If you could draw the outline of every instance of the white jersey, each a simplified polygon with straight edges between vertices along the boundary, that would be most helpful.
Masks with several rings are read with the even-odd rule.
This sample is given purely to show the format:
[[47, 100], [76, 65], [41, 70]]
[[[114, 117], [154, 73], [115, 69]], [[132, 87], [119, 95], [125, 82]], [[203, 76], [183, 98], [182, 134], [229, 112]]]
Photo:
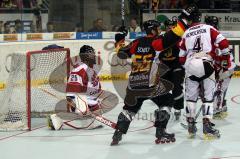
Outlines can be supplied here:
[[227, 54], [229, 51], [228, 47], [228, 43], [225, 37], [218, 31], [213, 27], [209, 25], [203, 24], [198, 24], [196, 25], [195, 25], [186, 30], [182, 38], [182, 40], [180, 43], [180, 48], [181, 48], [180, 52], [180, 56], [185, 56], [189, 57], [196, 53], [202, 52], [205, 53], [215, 52], [215, 45], [219, 45], [220, 50], [221, 54]]
[[228, 45], [229, 47], [228, 42], [224, 36], [212, 26], [204, 24], [196, 24], [185, 31], [185, 32], [180, 43], [180, 50], [179, 57], [185, 57], [186, 61], [184, 66], [186, 70], [186, 73], [190, 75], [194, 75], [198, 77], [200, 77], [204, 76], [205, 71], [203, 67], [203, 60], [213, 61], [212, 53], [214, 52], [215, 54], [216, 45], [219, 46], [220, 51], [219, 52], [221, 55], [228, 54], [229, 50]]
[[80, 93], [84, 93], [87, 97], [87, 104], [90, 106], [95, 105], [99, 102], [96, 100], [96, 96], [101, 90], [101, 86], [99, 78], [95, 70], [84, 63], [80, 63], [79, 65], [76, 65], [76, 69], [75, 67], [71, 72], [67, 83], [67, 87], [66, 92], [67, 92], [67, 96], [73, 96], [76, 94]]

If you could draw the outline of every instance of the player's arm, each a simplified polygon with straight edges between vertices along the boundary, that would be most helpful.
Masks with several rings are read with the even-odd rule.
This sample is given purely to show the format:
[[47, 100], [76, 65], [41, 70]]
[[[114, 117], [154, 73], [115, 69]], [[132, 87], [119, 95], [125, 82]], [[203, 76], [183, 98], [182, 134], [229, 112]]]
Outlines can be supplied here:
[[181, 38], [185, 31], [187, 27], [186, 23], [182, 20], [179, 20], [176, 27], [175, 27], [171, 30], [167, 32], [162, 36], [160, 36], [153, 41], [152, 44], [153, 48], [157, 51], [161, 51], [166, 49], [172, 46], [178, 42], [178, 41], [182, 39]]
[[138, 40], [135, 40], [129, 44], [128, 45], [121, 48], [119, 50], [117, 53], [117, 55], [120, 59], [124, 59], [131, 58], [132, 55], [134, 54], [138, 44]]
[[212, 42], [213, 43], [218, 46], [218, 56], [222, 57], [221, 58], [221, 67], [224, 67], [222, 68], [227, 69], [231, 67], [231, 53], [229, 49], [229, 43], [227, 39], [217, 30], [215, 28], [211, 27], [210, 29], [210, 33]]
[[192, 4], [193, 5], [189, 5], [186, 9], [183, 9], [181, 15], [180, 15], [176, 26], [169, 31], [164, 34], [164, 36], [161, 36], [152, 42], [152, 44], [153, 48], [157, 51], [161, 51], [166, 49], [169, 47], [170, 47], [175, 44], [180, 40], [183, 35], [185, 31], [188, 27], [187, 25], [187, 21], [189, 21], [193, 20], [194, 16], [193, 16], [194, 14], [199, 12], [198, 9], [198, 7], [196, 5]]
[[185, 38], [183, 37], [179, 44], [179, 50], [180, 48], [179, 55], [179, 61], [183, 66], [185, 63], [187, 54], [185, 42]]

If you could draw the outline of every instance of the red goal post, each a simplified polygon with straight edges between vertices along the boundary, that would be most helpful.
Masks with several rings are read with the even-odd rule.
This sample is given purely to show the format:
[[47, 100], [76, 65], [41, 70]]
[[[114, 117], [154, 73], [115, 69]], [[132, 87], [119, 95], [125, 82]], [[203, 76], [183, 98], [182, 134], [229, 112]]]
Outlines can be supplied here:
[[[2, 102], [2, 106], [0, 106], [0, 130], [8, 131], [9, 130], [31, 130], [32, 126], [32, 118], [38, 117], [45, 117], [47, 114], [54, 113], [55, 107], [61, 101], [54, 99], [40, 89], [41, 88], [51, 91], [62, 96], [65, 94], [66, 80], [69, 74], [70, 70], [70, 50], [67, 48], [61, 48], [59, 49], [54, 49], [34, 51], [30, 51], [24, 54], [13, 54], [11, 59], [11, 63], [9, 75], [7, 82], [7, 86], [3, 93], [3, 99], [0, 99], [0, 102]], [[43, 123], [45, 124], [45, 120]]]

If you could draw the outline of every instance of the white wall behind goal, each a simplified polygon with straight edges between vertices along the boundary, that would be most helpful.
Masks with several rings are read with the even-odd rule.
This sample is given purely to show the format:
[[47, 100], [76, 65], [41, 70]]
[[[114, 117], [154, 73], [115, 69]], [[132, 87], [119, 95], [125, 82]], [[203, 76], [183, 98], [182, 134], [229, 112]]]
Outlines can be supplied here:
[[29, 51], [33, 51], [40, 50], [44, 47], [51, 44], [56, 44], [62, 46], [66, 48], [70, 48], [71, 56], [72, 57], [77, 56], [79, 52], [80, 47], [83, 45], [89, 45], [93, 46], [96, 51], [96, 55], [100, 57], [103, 61], [100, 63], [98, 60], [98, 64], [103, 64], [103, 66], [100, 72], [100, 74], [106, 74], [106, 75], [110, 73], [110, 65], [108, 64], [112, 55], [115, 54], [114, 49], [114, 40], [108, 39], [103, 39], [101, 40], [78, 40], [46, 41], [24, 42], [18, 42], [0, 43], [0, 48], [1, 46], [0, 53], [1, 56], [0, 61], [0, 87], [7, 81], [8, 75], [8, 71], [10, 70], [11, 54], [16, 53], [26, 54]]
[[[0, 48], [1, 46], [0, 53], [1, 56], [0, 61], [0, 90], [4, 88], [6, 82], [8, 77], [8, 71], [10, 66], [11, 58], [11, 54], [15, 53], [19, 53], [26, 54], [26, 52], [31, 51], [41, 50], [44, 47], [51, 44], [55, 44], [69, 48], [71, 53], [71, 57], [77, 56], [79, 52], [79, 48], [83, 45], [89, 45], [93, 46], [96, 51], [96, 55], [102, 59], [102, 61], [101, 62], [97, 61], [98, 64], [102, 65], [102, 67], [100, 71], [100, 75], [105, 76], [111, 76], [111, 69], [112, 67], [121, 66], [129, 66], [129, 64], [127, 63], [122, 63], [122, 61], [120, 61], [113, 59], [116, 55], [115, 54], [114, 43], [114, 39], [99, 39], [97, 40], [63, 40], [47, 41], [43, 41], [21, 42], [16, 42], [0, 43]], [[231, 41], [234, 42], [230, 47], [234, 49], [235, 59], [236, 57], [235, 61], [239, 66], [239, 54], [240, 38], [227, 38]]]

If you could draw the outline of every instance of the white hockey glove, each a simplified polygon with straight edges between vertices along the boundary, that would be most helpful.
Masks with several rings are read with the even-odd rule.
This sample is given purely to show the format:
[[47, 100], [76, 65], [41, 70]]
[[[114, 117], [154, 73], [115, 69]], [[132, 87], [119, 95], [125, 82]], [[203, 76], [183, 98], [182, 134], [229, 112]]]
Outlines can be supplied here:
[[227, 70], [221, 69], [219, 73], [219, 80], [223, 80], [227, 78], [228, 78], [233, 74], [234, 70]]

